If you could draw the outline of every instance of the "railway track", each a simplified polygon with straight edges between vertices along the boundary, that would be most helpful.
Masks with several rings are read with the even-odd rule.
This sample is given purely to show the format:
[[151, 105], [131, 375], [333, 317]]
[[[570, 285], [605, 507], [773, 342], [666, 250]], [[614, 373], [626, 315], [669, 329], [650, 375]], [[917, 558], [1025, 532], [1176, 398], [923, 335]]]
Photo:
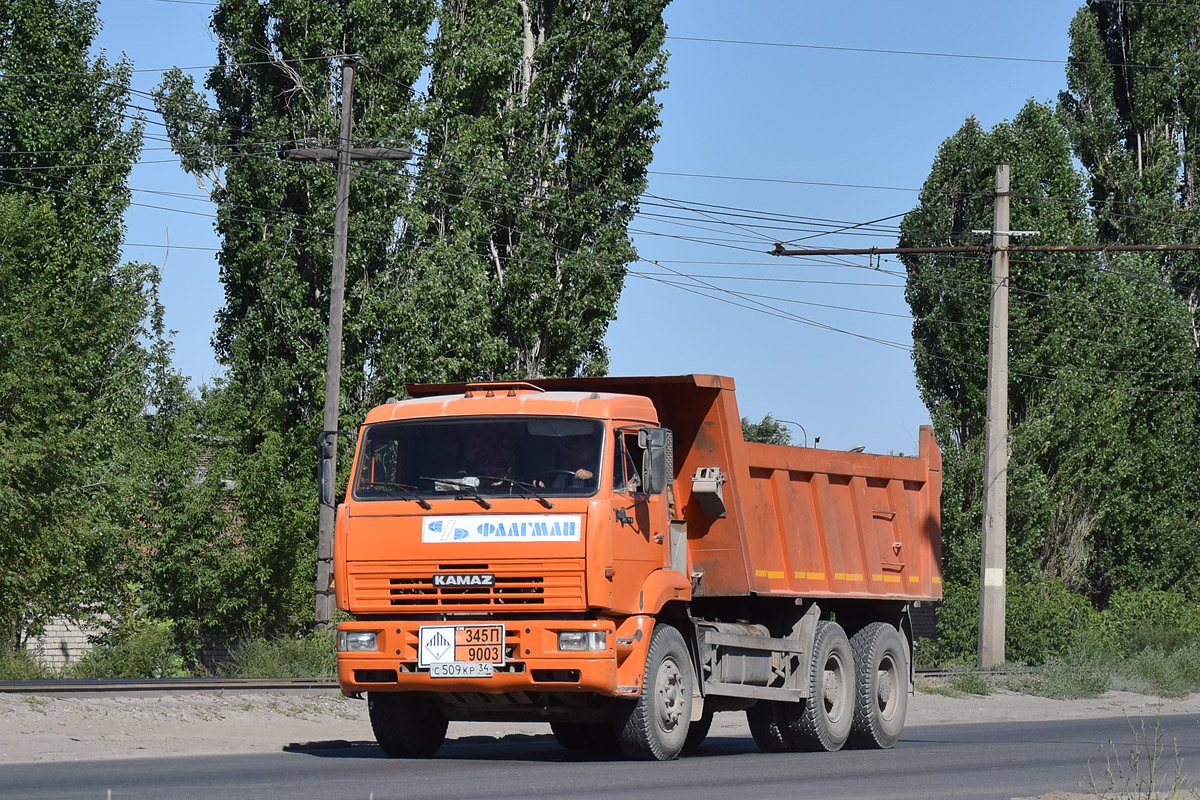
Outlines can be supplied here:
[[[0, 681], [0, 693], [42, 694], [163, 692], [305, 690], [335, 690], [339, 687], [335, 678], [225, 678], [189, 677], [184, 678], [136, 679], [56, 679], [25, 681]], [[934, 678], [951, 676], [958, 671], [950, 669], [920, 669], [915, 671], [918, 677]], [[984, 673], [991, 676], [1006, 676], [1013, 672], [1005, 670]]]

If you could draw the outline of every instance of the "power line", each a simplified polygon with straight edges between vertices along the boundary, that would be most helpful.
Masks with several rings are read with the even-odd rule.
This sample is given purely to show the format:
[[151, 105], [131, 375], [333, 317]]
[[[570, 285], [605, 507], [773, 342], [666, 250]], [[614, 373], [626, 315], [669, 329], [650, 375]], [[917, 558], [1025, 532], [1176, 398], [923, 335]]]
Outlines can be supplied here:
[[665, 38], [670, 40], [778, 48], [877, 54], [914, 56], [944, 58], [1061, 65], [1068, 63], [1062, 59], [1054, 59], [940, 52], [858, 47], [746, 40], [708, 37], [693, 37], [669, 35]]
[[851, 183], [844, 183], [744, 176], [736, 176], [713, 174], [652, 170], [647, 170], [647, 174], [704, 179], [740, 181], [785, 184], [857, 189], [915, 192], [922, 191], [918, 188]]

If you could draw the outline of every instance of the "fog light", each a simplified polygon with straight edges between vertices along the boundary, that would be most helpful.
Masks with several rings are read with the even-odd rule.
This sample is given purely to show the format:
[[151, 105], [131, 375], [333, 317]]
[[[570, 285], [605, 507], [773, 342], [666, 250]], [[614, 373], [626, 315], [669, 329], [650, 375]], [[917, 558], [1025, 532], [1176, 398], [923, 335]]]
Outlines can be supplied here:
[[563, 651], [603, 651], [607, 649], [607, 631], [559, 631], [558, 636], [558, 650]]
[[364, 651], [371, 652], [378, 650], [377, 637], [377, 631], [347, 631], [339, 630], [337, 634], [337, 651], [342, 652]]

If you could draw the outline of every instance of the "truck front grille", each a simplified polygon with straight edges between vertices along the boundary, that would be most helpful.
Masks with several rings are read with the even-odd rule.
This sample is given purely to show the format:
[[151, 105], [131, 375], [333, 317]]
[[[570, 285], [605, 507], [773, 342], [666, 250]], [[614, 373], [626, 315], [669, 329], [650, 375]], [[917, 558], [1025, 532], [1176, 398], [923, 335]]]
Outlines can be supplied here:
[[391, 606], [475, 605], [481, 604], [494, 605], [544, 605], [546, 601], [544, 581], [542, 577], [497, 577], [495, 587], [434, 587], [430, 579], [414, 578], [390, 578]]
[[[442, 563], [401, 564], [373, 563], [348, 564], [351, 609], [356, 613], [377, 613], [407, 610], [459, 612], [494, 611], [506, 607], [535, 608], [540, 611], [580, 611], [586, 608], [584, 561], [580, 559], [567, 562], [538, 563], [530, 562], [457, 565]], [[486, 573], [495, 575], [494, 586], [434, 586], [433, 575], [441, 573]]]

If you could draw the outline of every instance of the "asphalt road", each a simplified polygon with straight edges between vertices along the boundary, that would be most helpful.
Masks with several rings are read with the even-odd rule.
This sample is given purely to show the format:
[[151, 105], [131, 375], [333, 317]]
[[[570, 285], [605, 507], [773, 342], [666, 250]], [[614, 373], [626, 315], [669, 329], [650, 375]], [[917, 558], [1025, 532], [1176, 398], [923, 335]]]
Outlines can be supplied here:
[[[748, 737], [710, 738], [697, 756], [660, 764], [574, 756], [560, 749], [549, 735], [448, 743], [436, 759], [414, 761], [388, 760], [373, 743], [361, 742], [345, 747], [269, 754], [34, 764], [0, 765], [0, 798], [107, 798], [174, 798], [348, 798], [456, 800], [460, 798], [686, 798], [690, 800], [754, 800], [812, 798], [1005, 798], [1034, 796], [1057, 790], [1078, 792], [1090, 789], [1089, 764], [1104, 789], [1105, 754], [1115, 751], [1126, 764], [1142, 726], [1138, 719], [1108, 718], [1087, 720], [911, 726], [895, 749], [888, 751], [847, 751], [831, 754], [761, 754]], [[1165, 790], [1176, 773], [1176, 746], [1185, 772], [1200, 763], [1200, 724], [1193, 717], [1176, 715], [1145, 719], [1151, 742], [1155, 723], [1165, 749], [1158, 759]], [[1143, 755], [1140, 769], [1146, 773], [1149, 760]]]

